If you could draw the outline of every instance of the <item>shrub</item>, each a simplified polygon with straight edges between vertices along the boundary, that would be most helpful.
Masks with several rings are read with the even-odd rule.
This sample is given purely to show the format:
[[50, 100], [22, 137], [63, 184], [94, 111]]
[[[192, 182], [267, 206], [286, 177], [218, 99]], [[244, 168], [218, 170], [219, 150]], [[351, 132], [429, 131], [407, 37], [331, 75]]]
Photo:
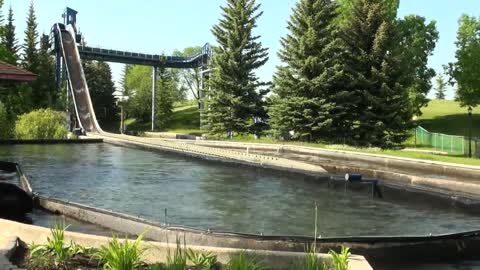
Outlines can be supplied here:
[[50, 109], [40, 109], [20, 116], [16, 122], [15, 129], [15, 135], [17, 139], [66, 139], [68, 132], [66, 119], [63, 113], [61, 112], [54, 111]]
[[7, 139], [11, 137], [11, 129], [12, 129], [10, 121], [5, 107], [3, 103], [0, 102], [0, 139]]

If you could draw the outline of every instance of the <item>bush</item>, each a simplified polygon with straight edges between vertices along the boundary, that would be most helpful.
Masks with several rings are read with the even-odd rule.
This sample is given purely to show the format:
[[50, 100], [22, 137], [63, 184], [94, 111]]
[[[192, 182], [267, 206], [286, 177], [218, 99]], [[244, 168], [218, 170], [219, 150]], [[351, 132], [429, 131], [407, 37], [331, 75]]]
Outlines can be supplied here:
[[52, 109], [40, 109], [20, 116], [16, 122], [15, 129], [15, 137], [18, 139], [66, 139], [68, 132], [66, 120], [64, 113], [51, 110]]
[[6, 109], [3, 103], [0, 102], [0, 139], [8, 139], [10, 138], [12, 134], [11, 133], [12, 129], [9, 117], [8, 117]]

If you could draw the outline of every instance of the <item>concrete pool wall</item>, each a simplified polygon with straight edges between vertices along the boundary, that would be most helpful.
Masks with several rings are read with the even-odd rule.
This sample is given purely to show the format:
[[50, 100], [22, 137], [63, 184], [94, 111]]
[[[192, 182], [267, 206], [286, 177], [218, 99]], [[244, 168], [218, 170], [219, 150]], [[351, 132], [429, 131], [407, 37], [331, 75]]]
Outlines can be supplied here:
[[337, 150], [324, 149], [291, 145], [283, 145], [248, 143], [214, 141], [196, 140], [198, 141], [184, 140], [175, 140], [195, 145], [234, 150], [255, 154], [280, 157], [298, 161], [306, 162], [310, 164], [320, 164], [330, 173], [358, 172], [373, 177], [379, 178], [388, 183], [404, 185], [427, 187], [453, 193], [469, 195], [476, 195], [480, 194], [480, 166], [474, 166], [407, 158], [389, 156]]

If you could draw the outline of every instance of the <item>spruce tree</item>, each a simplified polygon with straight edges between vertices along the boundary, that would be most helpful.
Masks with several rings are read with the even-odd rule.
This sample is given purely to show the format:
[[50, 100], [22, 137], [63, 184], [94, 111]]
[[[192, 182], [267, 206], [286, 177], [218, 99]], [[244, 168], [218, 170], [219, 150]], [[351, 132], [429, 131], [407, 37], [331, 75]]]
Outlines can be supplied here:
[[338, 15], [336, 2], [329, 0], [301, 0], [294, 8], [288, 26], [289, 34], [281, 40], [282, 49], [278, 54], [284, 65], [279, 67], [274, 79], [274, 91], [275, 95], [272, 99], [272, 104], [270, 108], [271, 126], [282, 137], [288, 136], [289, 131], [294, 131], [293, 138], [305, 140], [329, 140], [341, 138], [345, 142], [350, 135], [356, 100], [350, 86], [353, 79], [345, 65], [348, 61], [345, 44], [340, 38], [336, 22]]
[[4, 38], [4, 17], [2, 12], [4, 1], [5, 0], [0, 0], [0, 40], [1, 42]]
[[48, 35], [43, 34], [40, 43], [40, 49], [38, 55], [38, 73], [37, 80], [33, 83], [34, 89], [34, 94], [40, 95], [36, 97], [36, 107], [48, 107], [52, 108], [56, 106], [59, 95], [55, 90], [55, 62], [53, 56], [49, 52], [50, 46], [51, 46]]
[[132, 65], [126, 64], [125, 64], [123, 69], [120, 81], [120, 85], [122, 89], [122, 94], [125, 96], [129, 96], [130, 92], [128, 88], [127, 79], [129, 73], [132, 68]]
[[38, 52], [37, 48], [39, 36], [37, 29], [37, 25], [35, 12], [33, 1], [30, 4], [28, 13], [27, 18], [27, 24], [25, 32], [25, 36], [23, 48], [24, 49], [22, 63], [24, 68], [34, 73], [38, 73]]
[[2, 44], [10, 55], [10, 60], [8, 60], [8, 63], [15, 65], [17, 64], [18, 54], [18, 41], [16, 40], [15, 33], [15, 28], [13, 14], [13, 10], [11, 6], [10, 6], [8, 15], [7, 19], [7, 23], [4, 28], [4, 39], [2, 40]]
[[447, 84], [443, 76], [444, 75], [439, 74], [436, 79], [436, 84], [435, 93], [436, 99], [443, 100], [445, 99], [445, 95], [446, 89]]
[[402, 80], [406, 77], [404, 71], [400, 66], [401, 56], [395, 48], [396, 32], [394, 26], [394, 20], [385, 11], [382, 0], [355, 0], [352, 9], [352, 14], [344, 29], [344, 38], [348, 45], [349, 51], [354, 57], [350, 67], [361, 75], [355, 83], [359, 93], [358, 98], [361, 102], [357, 109], [360, 113], [354, 131], [357, 142], [362, 145], [386, 148], [395, 147], [402, 144], [408, 136], [408, 131], [411, 126], [412, 110], [408, 94], [408, 89], [402, 84]]
[[157, 85], [155, 100], [155, 116], [156, 124], [155, 122], [156, 129], [161, 130], [165, 127], [166, 122], [170, 119], [173, 111], [174, 96], [178, 89], [177, 80], [171, 70], [166, 69], [163, 60], [162, 63], [158, 68]]
[[9, 63], [13, 62], [14, 60], [12, 57], [12, 56], [8, 50], [7, 50], [3, 44], [3, 40], [5, 39], [4, 30], [5, 26], [4, 25], [4, 17], [2, 11], [3, 6], [4, 2], [3, 0], [0, 0], [0, 61], [3, 61]]
[[259, 12], [260, 5], [257, 5], [255, 0], [228, 0], [226, 6], [222, 8], [224, 17], [213, 27], [212, 32], [218, 42], [212, 62], [213, 73], [210, 79], [206, 102], [207, 107], [206, 116], [210, 133], [215, 134], [226, 134], [231, 137], [234, 133], [258, 133], [259, 126], [263, 125], [265, 113], [263, 97], [269, 91], [265, 89], [267, 84], [259, 81], [259, 79], [255, 74], [255, 70], [265, 64], [268, 59], [268, 49], [263, 47], [259, 40], [261, 36], [254, 36], [253, 31], [256, 26], [256, 22], [263, 12]]

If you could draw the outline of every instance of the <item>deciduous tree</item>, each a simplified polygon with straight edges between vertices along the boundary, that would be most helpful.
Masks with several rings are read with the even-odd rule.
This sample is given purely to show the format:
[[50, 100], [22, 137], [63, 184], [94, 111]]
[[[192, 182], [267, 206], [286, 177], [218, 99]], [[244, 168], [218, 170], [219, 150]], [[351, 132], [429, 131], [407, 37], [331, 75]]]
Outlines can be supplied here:
[[474, 107], [480, 104], [480, 70], [479, 66], [480, 56], [480, 18], [472, 17], [464, 14], [459, 21], [459, 28], [457, 34], [457, 39], [456, 43], [457, 49], [455, 56], [456, 56], [456, 62], [450, 63], [447, 68], [451, 82], [457, 86], [456, 96], [461, 105]]
[[397, 35], [398, 39], [395, 47], [401, 57], [400, 65], [405, 70], [405, 76], [401, 83], [409, 89], [409, 95], [412, 107], [416, 115], [421, 115], [421, 108], [428, 104], [428, 100], [427, 95], [432, 87], [431, 82], [435, 75], [434, 69], [428, 66], [428, 59], [432, 55], [439, 37], [439, 33], [436, 28], [436, 22], [432, 21], [427, 23], [424, 17], [413, 15], [409, 15], [401, 19], [397, 20], [396, 27]]
[[[196, 101], [197, 101], [200, 107], [200, 100], [202, 93], [202, 80], [201, 69], [198, 67], [188, 69], [182, 69], [180, 72], [181, 84], [182, 88], [188, 90]], [[175, 51], [173, 55], [187, 57], [198, 54], [202, 52], [202, 47], [198, 46], [193, 47], [188, 47], [180, 51]]]
[[[128, 89], [129, 99], [125, 107], [129, 117], [131, 117], [142, 123], [148, 123], [151, 121], [152, 95], [152, 68], [144, 66], [132, 66], [130, 70], [128, 71], [126, 79], [126, 88]], [[158, 70], [157, 84], [155, 100], [155, 117], [156, 121], [155, 125], [159, 130], [163, 127], [165, 122], [170, 118], [175, 100], [175, 92], [178, 91], [178, 80], [171, 71], [160, 66]]]

